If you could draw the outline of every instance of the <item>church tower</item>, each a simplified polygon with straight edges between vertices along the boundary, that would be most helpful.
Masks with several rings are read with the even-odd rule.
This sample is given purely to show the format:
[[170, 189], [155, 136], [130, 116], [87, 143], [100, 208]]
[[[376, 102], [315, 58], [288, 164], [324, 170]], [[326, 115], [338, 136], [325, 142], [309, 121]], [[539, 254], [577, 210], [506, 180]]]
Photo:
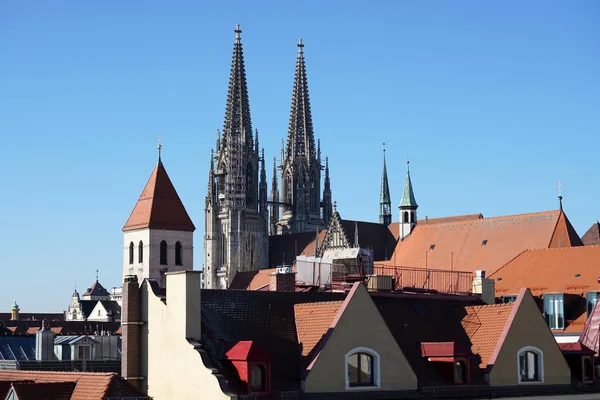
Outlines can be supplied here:
[[417, 211], [418, 206], [416, 202], [410, 177], [409, 162], [407, 159], [407, 170], [404, 187], [402, 200], [399, 206], [400, 212], [400, 240], [402, 240], [412, 232], [417, 223]]
[[[205, 232], [204, 243], [205, 257], [203, 278], [205, 287], [227, 289], [237, 272], [265, 268], [268, 263], [268, 236], [267, 229], [268, 217], [266, 176], [264, 160], [259, 149], [258, 134], [254, 137], [252, 128], [244, 62], [241, 40], [241, 30], [237, 24], [235, 31], [235, 38], [224, 124], [222, 135], [217, 132], [216, 155], [211, 152], [211, 164], [209, 174], [208, 193], [205, 200]], [[259, 161], [262, 162], [259, 185]]]
[[195, 228], [166, 171], [161, 159], [161, 146], [158, 145], [159, 153], [158, 161], [134, 208], [122, 230], [124, 239], [123, 279], [128, 275], [136, 275], [140, 284], [146, 278], [155, 279], [163, 288], [165, 284], [164, 276], [166, 272], [193, 270], [193, 234]]
[[278, 222], [278, 234], [312, 231], [325, 226], [321, 213], [321, 208], [326, 209], [329, 205], [324, 201], [322, 205], [320, 200], [321, 180], [321, 169], [322, 171], [320, 148], [316, 150], [312, 121], [302, 40], [300, 39], [298, 45], [298, 50], [287, 143], [285, 150], [282, 149], [281, 176], [281, 202], [283, 206], [283, 213]]
[[391, 201], [388, 181], [386, 163], [385, 150], [384, 146], [383, 153], [383, 168], [381, 184], [380, 195], [380, 206], [379, 223], [388, 226], [392, 223], [391, 207]]

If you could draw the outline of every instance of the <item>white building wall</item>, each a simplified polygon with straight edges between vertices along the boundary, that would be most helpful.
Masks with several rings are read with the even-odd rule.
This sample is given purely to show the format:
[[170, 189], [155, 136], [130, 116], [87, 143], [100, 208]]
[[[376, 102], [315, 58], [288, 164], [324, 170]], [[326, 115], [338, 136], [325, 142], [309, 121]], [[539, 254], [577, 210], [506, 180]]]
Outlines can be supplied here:
[[200, 342], [200, 271], [168, 274], [166, 278], [167, 305], [154, 295], [149, 285], [145, 284], [141, 293], [141, 320], [147, 322], [141, 327], [141, 375], [147, 377], [147, 394], [155, 400], [182, 399], [230, 399], [221, 391], [217, 378], [204, 365], [199, 354], [188, 341], [187, 337]]
[[[140, 283], [146, 278], [156, 279], [162, 287], [164, 285], [164, 272], [170, 272], [188, 270], [193, 270], [193, 232], [149, 229], [143, 229], [139, 230], [124, 232], [124, 253], [123, 281], [126, 275], [137, 275]], [[160, 244], [163, 239], [167, 244], [167, 265], [160, 265]], [[178, 241], [182, 244], [182, 265], [175, 265], [175, 248]], [[138, 264], [138, 246], [140, 239], [143, 243], [143, 262]], [[129, 246], [132, 241], [134, 244], [134, 263], [129, 265]]]

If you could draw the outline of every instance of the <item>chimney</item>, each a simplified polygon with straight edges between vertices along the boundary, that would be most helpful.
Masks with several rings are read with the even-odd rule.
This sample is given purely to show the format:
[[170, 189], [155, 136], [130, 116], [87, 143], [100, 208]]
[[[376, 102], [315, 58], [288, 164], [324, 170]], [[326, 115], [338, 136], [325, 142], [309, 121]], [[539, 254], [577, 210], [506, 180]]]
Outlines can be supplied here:
[[18, 305], [15, 300], [13, 307], [12, 305], [11, 314], [11, 320], [19, 320], [19, 313], [20, 309]]
[[177, 327], [183, 329], [182, 335], [186, 338], [193, 338], [200, 342], [201, 334], [201, 324], [200, 320], [201, 306], [201, 271], [176, 271], [165, 274], [166, 280], [166, 290], [167, 304], [169, 309], [178, 310], [183, 310], [185, 317], [184, 323]]
[[138, 388], [141, 387], [140, 366], [140, 330], [141, 326], [140, 317], [140, 291], [138, 283], [137, 275], [126, 275], [123, 283], [122, 318], [122, 357], [121, 361], [122, 377]]
[[472, 285], [472, 293], [480, 295], [481, 299], [488, 304], [495, 304], [495, 281], [492, 279], [485, 278], [486, 274], [484, 270], [476, 270]]
[[270, 275], [269, 291], [290, 292], [295, 292], [296, 274], [293, 270], [291, 266], [281, 266], [276, 268], [276, 272], [271, 274]]
[[54, 333], [48, 328], [46, 320], [43, 320], [41, 329], [36, 333], [36, 341], [35, 354], [36, 360], [41, 361], [50, 361], [55, 359], [54, 352]]

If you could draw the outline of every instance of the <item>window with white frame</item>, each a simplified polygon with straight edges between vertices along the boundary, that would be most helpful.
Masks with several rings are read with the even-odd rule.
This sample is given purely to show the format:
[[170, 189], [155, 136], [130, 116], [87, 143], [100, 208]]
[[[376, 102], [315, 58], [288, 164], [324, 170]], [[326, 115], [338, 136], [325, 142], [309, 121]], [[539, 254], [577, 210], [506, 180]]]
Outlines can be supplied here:
[[564, 308], [563, 294], [544, 294], [544, 311], [546, 319], [548, 326], [552, 329], [564, 329]]
[[518, 363], [518, 375], [519, 373], [518, 382], [521, 383], [530, 383], [543, 382], [543, 352], [538, 348], [530, 346], [526, 346], [519, 350], [517, 359]]
[[376, 388], [380, 387], [380, 358], [378, 353], [371, 349], [364, 347], [360, 347], [354, 349], [347, 353], [345, 357], [346, 375], [346, 390]]

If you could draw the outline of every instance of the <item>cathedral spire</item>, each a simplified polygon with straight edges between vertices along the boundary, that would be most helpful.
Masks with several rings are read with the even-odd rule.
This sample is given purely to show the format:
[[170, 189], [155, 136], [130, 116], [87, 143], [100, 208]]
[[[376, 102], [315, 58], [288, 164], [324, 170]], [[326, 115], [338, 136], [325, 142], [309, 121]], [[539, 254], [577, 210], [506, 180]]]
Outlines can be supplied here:
[[328, 226], [329, 221], [333, 214], [332, 205], [332, 198], [330, 178], [329, 171], [328, 156], [325, 159], [325, 176], [324, 180], [323, 201], [323, 208], [322, 213], [323, 223]]
[[242, 138], [245, 149], [251, 149], [253, 144], [251, 120], [243, 51], [241, 41], [241, 31], [239, 23], [234, 31], [236, 35], [233, 52], [227, 102], [225, 115], [223, 135], [226, 140], [228, 145], [233, 145], [230, 141]]
[[279, 220], [279, 202], [280, 200], [278, 187], [277, 172], [276, 157], [274, 157], [273, 160], [272, 182], [271, 189], [271, 197], [270, 220], [270, 235], [277, 235], [277, 223]]
[[379, 222], [388, 227], [391, 223], [391, 200], [390, 196], [388, 180], [386, 162], [386, 157], [385, 142], [383, 145], [383, 166], [381, 182], [380, 197], [380, 209]]
[[298, 157], [305, 157], [309, 165], [313, 163], [316, 157], [312, 120], [307, 81], [302, 39], [299, 39], [298, 45], [298, 50], [290, 116], [286, 154], [286, 157], [291, 161]]

